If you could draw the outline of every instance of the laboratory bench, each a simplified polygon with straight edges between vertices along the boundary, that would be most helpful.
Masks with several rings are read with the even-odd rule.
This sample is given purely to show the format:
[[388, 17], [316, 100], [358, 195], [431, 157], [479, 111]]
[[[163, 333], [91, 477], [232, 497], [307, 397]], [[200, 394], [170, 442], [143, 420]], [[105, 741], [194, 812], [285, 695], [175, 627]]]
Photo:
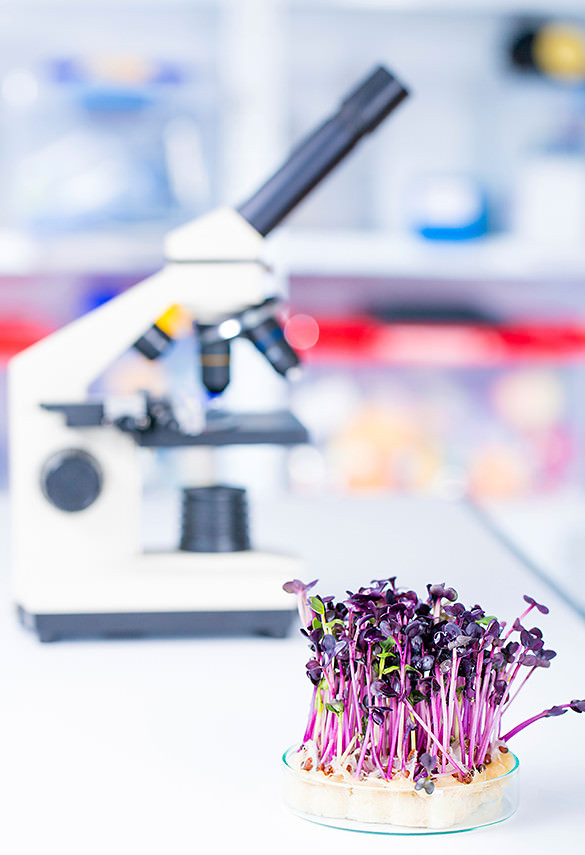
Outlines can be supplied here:
[[[2, 794], [0, 852], [18, 855], [57, 851], [62, 855], [121, 853], [180, 855], [209, 847], [209, 851], [296, 852], [323, 851], [419, 852], [424, 841], [415, 836], [391, 838], [332, 829], [298, 819], [282, 804], [282, 751], [302, 737], [311, 691], [303, 668], [309, 654], [296, 628], [290, 638], [77, 641], [42, 644], [18, 625], [9, 596], [8, 503], [2, 500], [2, 553], [0, 600], [0, 783]], [[259, 544], [302, 554], [307, 562], [306, 577], [319, 577], [318, 592], [340, 595], [374, 579], [397, 574], [399, 584], [421, 590], [428, 581], [445, 581], [456, 588], [465, 604], [481, 603], [489, 613], [511, 621], [521, 612], [525, 593], [550, 606], [550, 615], [538, 615], [547, 645], [559, 653], [552, 666], [529, 681], [510, 714], [511, 725], [554, 704], [585, 696], [583, 660], [585, 621], [537, 571], [536, 560], [509, 546], [498, 527], [486, 525], [485, 515], [459, 502], [397, 498], [282, 497], [254, 503], [254, 531]], [[453, 842], [476, 853], [568, 851], [585, 835], [585, 796], [581, 779], [585, 761], [585, 717], [569, 714], [538, 722], [514, 738], [512, 746], [522, 762], [519, 811], [505, 823], [457, 837], [439, 833], [426, 841], [438, 853], [452, 851]]]

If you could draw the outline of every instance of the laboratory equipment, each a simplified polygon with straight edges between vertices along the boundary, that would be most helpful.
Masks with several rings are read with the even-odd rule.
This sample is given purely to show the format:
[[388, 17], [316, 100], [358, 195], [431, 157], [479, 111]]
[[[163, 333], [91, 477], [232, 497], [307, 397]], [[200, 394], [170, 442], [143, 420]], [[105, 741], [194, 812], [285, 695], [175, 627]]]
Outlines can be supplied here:
[[133, 346], [151, 359], [163, 353], [171, 338], [166, 323], [169, 307], [183, 306], [194, 319], [200, 342], [201, 381], [214, 396], [229, 383], [230, 342], [237, 337], [248, 338], [280, 374], [286, 375], [298, 362], [274, 317], [275, 301], [263, 298], [266, 267], [261, 260], [262, 240], [332, 169], [408, 95], [405, 89], [385, 68], [379, 67], [342, 102], [340, 109], [294, 150], [284, 164], [239, 208], [220, 208], [169, 233], [165, 242], [166, 264], [162, 270], [16, 356], [9, 366], [14, 595], [22, 622], [46, 641], [65, 636], [160, 634], [285, 634], [293, 615], [281, 586], [284, 580], [300, 575], [297, 559], [248, 549], [245, 496], [228, 485], [200, 484], [184, 492], [182, 547], [173, 552], [145, 552], [140, 537], [141, 479], [138, 449], [273, 443], [290, 445], [307, 441], [306, 429], [288, 412], [230, 414], [145, 394], [97, 399], [88, 397], [89, 386], [122, 353]]

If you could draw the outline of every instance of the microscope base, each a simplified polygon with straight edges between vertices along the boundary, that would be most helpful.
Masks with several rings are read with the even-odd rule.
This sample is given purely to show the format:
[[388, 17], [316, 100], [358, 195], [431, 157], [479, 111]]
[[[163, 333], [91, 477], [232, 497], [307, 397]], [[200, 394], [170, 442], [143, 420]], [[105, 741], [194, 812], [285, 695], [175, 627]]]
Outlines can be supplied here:
[[62, 553], [52, 560], [23, 567], [19, 578], [25, 579], [25, 568], [29, 571], [27, 585], [22, 585], [15, 598], [23, 625], [36, 632], [43, 641], [66, 638], [164, 636], [222, 636], [263, 635], [283, 637], [293, 621], [296, 605], [293, 597], [282, 590], [283, 582], [304, 576], [303, 564], [294, 556], [249, 550], [226, 553], [197, 553], [179, 550], [171, 552], [148, 552], [123, 560], [108, 560], [89, 553], [86, 561], [72, 560], [65, 561]]
[[199, 637], [258, 636], [280, 638], [286, 637], [296, 615], [296, 610], [280, 610], [166, 612], [58, 614], [32, 614], [19, 606], [18, 613], [21, 624], [26, 628], [36, 632], [41, 642], [50, 642], [63, 639], [86, 638]]

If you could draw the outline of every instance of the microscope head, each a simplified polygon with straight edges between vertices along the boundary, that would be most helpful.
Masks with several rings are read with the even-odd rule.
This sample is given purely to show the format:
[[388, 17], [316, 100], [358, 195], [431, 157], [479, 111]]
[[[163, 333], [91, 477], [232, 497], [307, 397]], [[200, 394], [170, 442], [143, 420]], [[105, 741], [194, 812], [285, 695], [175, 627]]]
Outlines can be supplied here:
[[[378, 67], [348, 94], [334, 113], [294, 148], [281, 167], [246, 201], [237, 208], [218, 209], [192, 223], [173, 231], [166, 242], [167, 258], [176, 265], [211, 264], [217, 271], [219, 262], [224, 262], [235, 277], [234, 262], [249, 268], [259, 265], [261, 241], [349, 154], [362, 138], [372, 132], [409, 95], [404, 86], [386, 68]], [[275, 316], [277, 302], [273, 297], [258, 303], [262, 290], [249, 299], [250, 305], [237, 296], [237, 290], [226, 289], [228, 297], [218, 306], [217, 299], [225, 291], [209, 285], [203, 305], [205, 312], [201, 314], [201, 303], [193, 308], [193, 316], [200, 319], [193, 324], [199, 342], [202, 383], [213, 396], [222, 393], [230, 381], [230, 342], [236, 338], [246, 337], [264, 356], [279, 374], [289, 377], [299, 363], [298, 357], [287, 341]], [[171, 339], [164, 325], [158, 322], [133, 345], [148, 358], [157, 358], [169, 346]], [[235, 308], [230, 312], [230, 298]]]
[[[236, 211], [262, 237], [267, 236], [350, 152], [364, 136], [372, 132], [409, 94], [404, 86], [385, 67], [378, 67], [345, 97], [337, 111], [296, 147], [281, 167], [245, 202]], [[202, 381], [211, 394], [220, 394], [229, 383], [230, 341], [238, 337], [247, 337], [281, 376], [290, 376], [290, 371], [298, 366], [299, 358], [284, 337], [283, 332], [274, 315], [276, 301], [272, 298], [212, 324], [195, 324], [200, 344]]]

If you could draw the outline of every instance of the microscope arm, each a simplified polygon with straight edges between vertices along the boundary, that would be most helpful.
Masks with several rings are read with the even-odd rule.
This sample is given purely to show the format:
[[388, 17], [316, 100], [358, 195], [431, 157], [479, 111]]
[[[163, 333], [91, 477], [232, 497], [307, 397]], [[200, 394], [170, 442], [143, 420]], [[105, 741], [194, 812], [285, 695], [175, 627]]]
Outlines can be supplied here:
[[[142, 335], [146, 329], [173, 304], [184, 305], [196, 318], [206, 321], [237, 312], [262, 300], [264, 269], [257, 261], [262, 239], [233, 209], [222, 208], [170, 233], [167, 242], [172, 260], [160, 271], [17, 355], [10, 363], [11, 389], [19, 404], [26, 400], [31, 404], [85, 400], [89, 385]], [[217, 264], [219, 252], [227, 263]]]

